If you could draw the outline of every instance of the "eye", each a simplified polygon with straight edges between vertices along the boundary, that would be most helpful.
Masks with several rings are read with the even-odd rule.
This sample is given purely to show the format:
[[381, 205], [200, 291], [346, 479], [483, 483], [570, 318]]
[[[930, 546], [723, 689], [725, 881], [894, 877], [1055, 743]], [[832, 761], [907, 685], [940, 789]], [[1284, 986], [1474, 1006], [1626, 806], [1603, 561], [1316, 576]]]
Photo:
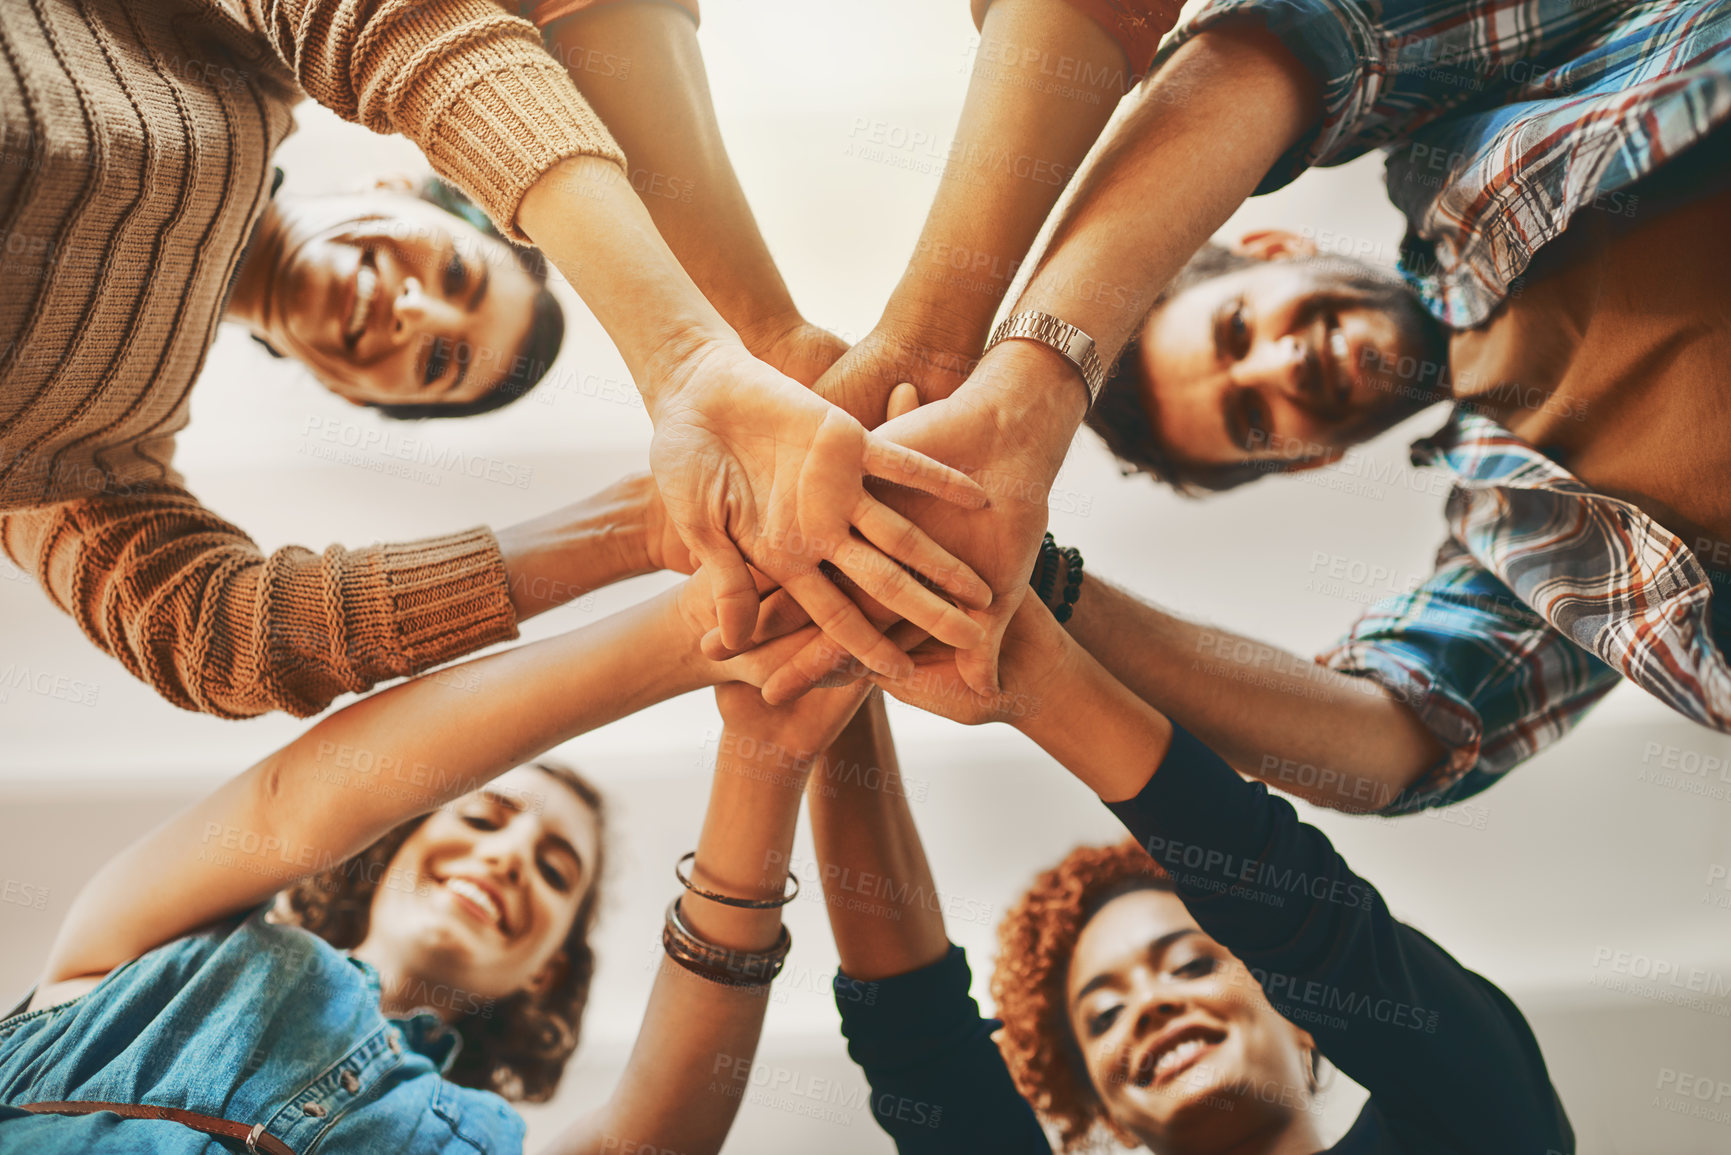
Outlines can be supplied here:
[[1173, 972], [1176, 976], [1184, 978], [1201, 978], [1213, 973], [1218, 967], [1218, 960], [1204, 954], [1175, 968]]
[[424, 383], [430, 385], [443, 376], [451, 358], [452, 344], [449, 338], [439, 337], [432, 341], [424, 373]]
[[454, 250], [443, 272], [443, 288], [447, 297], [454, 297], [459, 295], [468, 281], [468, 270], [459, 253]]
[[1234, 301], [1227, 318], [1226, 346], [1229, 353], [1234, 359], [1241, 359], [1249, 353], [1251, 334], [1244, 306], [1244, 299], [1240, 297]]
[[499, 828], [499, 824], [491, 815], [480, 813], [475, 813], [462, 816], [462, 821], [466, 824], [475, 829], [486, 831], [491, 831]]
[[567, 891], [571, 885], [571, 880], [567, 875], [565, 871], [547, 859], [542, 859], [539, 864], [542, 875], [551, 886], [562, 892]]
[[1239, 413], [1239, 424], [1242, 435], [1241, 449], [1249, 451], [1267, 447], [1270, 442], [1270, 415], [1266, 404], [1258, 391], [1253, 389], [1240, 389], [1237, 393], [1237, 402]]
[[1110, 1029], [1122, 1009], [1121, 1005], [1113, 1005], [1089, 1017], [1086, 1026], [1090, 1037], [1098, 1037]]

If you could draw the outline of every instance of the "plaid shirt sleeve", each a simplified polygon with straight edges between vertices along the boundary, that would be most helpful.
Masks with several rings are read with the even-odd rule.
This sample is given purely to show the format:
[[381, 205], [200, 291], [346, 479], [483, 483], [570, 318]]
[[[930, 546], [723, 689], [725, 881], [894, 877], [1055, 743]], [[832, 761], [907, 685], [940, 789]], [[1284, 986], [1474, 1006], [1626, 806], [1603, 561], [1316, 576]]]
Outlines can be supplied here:
[[1540, 66], [1563, 60], [1584, 35], [1630, 4], [1631, 0], [1584, 3], [1580, 0], [1213, 0], [1188, 21], [1159, 53], [1155, 67], [1198, 32], [1248, 18], [1264, 24], [1322, 84], [1323, 116], [1318, 128], [1271, 168], [1256, 192], [1265, 193], [1284, 186], [1309, 166], [1341, 164], [1367, 151], [1404, 138], [1451, 110], [1517, 89]]
[[1400, 813], [1462, 801], [1497, 781], [1504, 773], [1568, 732], [1621, 678], [1608, 665], [1563, 637], [1452, 539], [1441, 549], [1433, 575], [1417, 589], [1379, 601], [1357, 622], [1348, 636], [1318, 660], [1337, 671], [1371, 678], [1410, 706], [1450, 753], [1424, 777], [1389, 804], [1384, 813]]

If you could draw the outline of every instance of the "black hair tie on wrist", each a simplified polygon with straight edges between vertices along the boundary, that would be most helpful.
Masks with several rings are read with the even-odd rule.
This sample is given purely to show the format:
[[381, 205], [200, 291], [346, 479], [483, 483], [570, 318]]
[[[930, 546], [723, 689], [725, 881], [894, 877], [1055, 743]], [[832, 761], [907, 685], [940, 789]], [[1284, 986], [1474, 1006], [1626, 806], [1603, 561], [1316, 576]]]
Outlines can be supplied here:
[[1082, 556], [1076, 547], [1065, 547], [1062, 552], [1066, 564], [1065, 581], [1061, 604], [1054, 608], [1053, 612], [1058, 623], [1063, 624], [1070, 620], [1079, 597], [1084, 577], [1084, 565]]
[[681, 857], [675, 867], [676, 879], [690, 892], [702, 898], [726, 906], [743, 909], [760, 910], [781, 908], [792, 902], [799, 894], [799, 879], [790, 872], [788, 878], [792, 885], [792, 891], [778, 898], [760, 900], [739, 898], [699, 889], [681, 869], [688, 862], [694, 863], [696, 852], [692, 851]]

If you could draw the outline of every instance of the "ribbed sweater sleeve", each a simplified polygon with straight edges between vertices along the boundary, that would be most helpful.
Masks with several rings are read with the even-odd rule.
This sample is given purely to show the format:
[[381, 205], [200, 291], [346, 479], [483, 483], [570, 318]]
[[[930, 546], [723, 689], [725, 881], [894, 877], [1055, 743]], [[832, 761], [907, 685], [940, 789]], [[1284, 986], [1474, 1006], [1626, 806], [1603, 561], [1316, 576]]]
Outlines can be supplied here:
[[1354, 873], [1320, 830], [1298, 820], [1292, 806], [1256, 782], [1246, 782], [1195, 737], [1174, 724], [1173, 744], [1150, 780], [1137, 797], [1108, 806], [1173, 879], [1180, 897], [1203, 930], [1247, 965], [1275, 1009], [1312, 1034], [1324, 1056], [1370, 1092], [1372, 1109], [1401, 1141], [1399, 1149], [1530, 1155], [1574, 1151], [1572, 1131], [1529, 1026], [1512, 1001], [1495, 985], [1467, 969], [1425, 935], [1394, 918], [1377, 890]]
[[600, 156], [623, 166], [624, 154], [558, 63], [546, 52], [536, 27], [485, 0], [248, 0], [255, 20], [308, 96], [342, 116], [381, 133], [400, 133], [417, 143], [438, 173], [458, 185], [488, 212], [503, 233], [524, 244], [531, 240], [514, 223], [521, 200], [538, 178], [561, 160], [574, 156]]
[[340, 693], [361, 691], [517, 635], [503, 560], [492, 533], [484, 528], [415, 542], [349, 550], [333, 545], [320, 556], [295, 545], [265, 555], [249, 537], [177, 488], [155, 488], [123, 495], [108, 495], [0, 514], [0, 543], [16, 565], [30, 573], [91, 640], [173, 703], [187, 709], [238, 719], [279, 709], [302, 718], [320, 712]]

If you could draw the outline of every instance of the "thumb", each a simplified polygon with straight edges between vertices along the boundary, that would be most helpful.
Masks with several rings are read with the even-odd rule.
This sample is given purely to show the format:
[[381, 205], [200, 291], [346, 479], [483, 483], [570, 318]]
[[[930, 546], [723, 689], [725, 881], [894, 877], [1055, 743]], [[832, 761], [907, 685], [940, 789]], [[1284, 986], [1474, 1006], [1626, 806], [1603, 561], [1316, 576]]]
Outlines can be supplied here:
[[919, 406], [920, 400], [916, 387], [910, 383], [904, 382], [896, 385], [889, 396], [885, 421], [890, 421], [911, 412]]
[[757, 622], [759, 595], [745, 559], [725, 533], [710, 527], [691, 527], [688, 544], [702, 571], [708, 574], [722, 643], [731, 651], [740, 651], [749, 645]]

